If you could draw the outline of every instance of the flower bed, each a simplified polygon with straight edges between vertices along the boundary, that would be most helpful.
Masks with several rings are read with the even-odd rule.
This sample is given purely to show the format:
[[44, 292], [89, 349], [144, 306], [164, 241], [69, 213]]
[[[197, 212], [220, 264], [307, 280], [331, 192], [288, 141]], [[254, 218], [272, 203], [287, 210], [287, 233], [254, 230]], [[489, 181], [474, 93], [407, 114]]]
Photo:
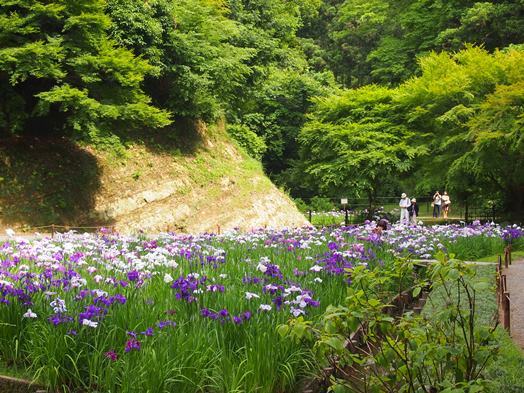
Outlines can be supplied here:
[[311, 320], [318, 318], [329, 304], [337, 304], [344, 298], [351, 279], [347, 272], [356, 265], [380, 266], [384, 269], [392, 269], [398, 256], [411, 254], [425, 259], [438, 249], [450, 250], [464, 239], [493, 247], [503, 246], [504, 237], [518, 238], [523, 234], [519, 227], [507, 229], [492, 225], [432, 227], [393, 227], [380, 237], [373, 233], [374, 222], [362, 226], [319, 230], [308, 228], [284, 231], [259, 231], [247, 234], [229, 233], [219, 236], [207, 234], [197, 236], [164, 234], [153, 237], [129, 237], [101, 233], [96, 235], [67, 233], [51, 239], [25, 241], [13, 239], [0, 246], [0, 356], [5, 363], [29, 368], [37, 380], [52, 387], [68, 387], [75, 391], [132, 392], [257, 391], [261, 392], [292, 391], [297, 381], [315, 366], [309, 347], [280, 338], [276, 327], [292, 318], [301, 317]]

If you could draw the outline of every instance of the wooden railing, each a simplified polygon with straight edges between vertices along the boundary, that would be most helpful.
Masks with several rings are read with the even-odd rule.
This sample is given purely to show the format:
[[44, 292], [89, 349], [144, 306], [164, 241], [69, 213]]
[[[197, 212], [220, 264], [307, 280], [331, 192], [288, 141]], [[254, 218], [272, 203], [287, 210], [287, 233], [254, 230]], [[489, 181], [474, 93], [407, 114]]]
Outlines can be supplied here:
[[505, 269], [508, 269], [512, 262], [511, 255], [511, 246], [507, 246], [504, 251], [504, 262], [502, 261], [503, 257], [499, 255], [497, 266], [497, 295], [499, 315], [499, 320], [501, 320], [505, 329], [511, 334], [511, 322], [510, 307], [511, 303], [510, 298], [510, 294], [507, 287], [507, 282]]

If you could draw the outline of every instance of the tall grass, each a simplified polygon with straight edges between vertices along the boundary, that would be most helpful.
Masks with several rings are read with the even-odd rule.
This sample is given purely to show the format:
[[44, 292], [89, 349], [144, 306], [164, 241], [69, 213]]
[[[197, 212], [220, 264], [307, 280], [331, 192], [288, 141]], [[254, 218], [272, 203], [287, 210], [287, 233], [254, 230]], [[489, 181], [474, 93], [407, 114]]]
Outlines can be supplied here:
[[455, 239], [453, 242], [445, 242], [448, 253], [454, 254], [456, 258], [464, 260], [474, 261], [485, 256], [497, 254], [502, 252], [505, 244], [503, 240], [498, 237], [477, 236], [473, 237], [463, 237]]
[[[524, 367], [524, 354], [512, 341], [508, 334], [503, 328], [499, 326], [496, 333], [500, 346], [496, 360], [487, 366], [485, 373], [485, 377], [488, 382], [485, 391], [489, 393], [524, 393], [524, 378], [522, 378]], [[476, 309], [477, 313], [476, 324], [483, 326], [489, 326], [496, 317], [497, 311], [497, 305], [495, 287], [495, 267], [492, 265], [478, 265], [472, 267], [476, 272], [475, 276], [471, 278], [472, 283], [477, 283], [482, 281], [493, 284], [486, 290], [476, 292]], [[430, 315], [436, 309], [440, 308], [445, 298], [442, 288], [435, 288], [432, 292], [425, 307], [423, 312]]]

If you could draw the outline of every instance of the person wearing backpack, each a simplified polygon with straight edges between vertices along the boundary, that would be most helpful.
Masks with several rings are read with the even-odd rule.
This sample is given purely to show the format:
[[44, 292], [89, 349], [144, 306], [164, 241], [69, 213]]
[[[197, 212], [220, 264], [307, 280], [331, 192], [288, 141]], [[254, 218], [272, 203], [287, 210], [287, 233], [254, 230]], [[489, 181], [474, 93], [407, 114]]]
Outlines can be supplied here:
[[438, 190], [436, 192], [433, 197], [433, 204], [432, 202], [433, 208], [433, 217], [435, 218], [439, 218], [440, 216], [441, 206], [442, 202], [442, 198]]
[[417, 218], [419, 214], [419, 207], [415, 198], [412, 198], [411, 201], [411, 205], [408, 209], [410, 220], [409, 220], [411, 224], [416, 225], [417, 223]]

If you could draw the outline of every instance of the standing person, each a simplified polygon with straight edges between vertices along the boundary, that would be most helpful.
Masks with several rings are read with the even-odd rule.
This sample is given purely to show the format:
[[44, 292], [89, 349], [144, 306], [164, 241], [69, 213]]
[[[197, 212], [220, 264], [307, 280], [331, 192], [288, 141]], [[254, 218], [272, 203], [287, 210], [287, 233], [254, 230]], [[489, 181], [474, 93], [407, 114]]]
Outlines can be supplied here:
[[411, 205], [410, 199], [407, 197], [406, 193], [402, 193], [401, 198], [399, 203], [400, 211], [400, 223], [405, 225], [409, 224], [409, 214], [408, 209]]
[[439, 218], [440, 216], [441, 206], [442, 202], [442, 198], [439, 192], [440, 191], [436, 191], [433, 197], [433, 217], [435, 218]]
[[417, 219], [419, 212], [419, 207], [415, 198], [414, 198], [412, 199], [411, 200], [411, 205], [412, 206], [408, 207], [408, 210], [410, 218], [410, 222], [414, 225], [418, 224], [417, 223]]
[[444, 218], [448, 218], [448, 215], [451, 202], [448, 194], [447, 191], [445, 191], [441, 198], [442, 200], [442, 206], [443, 214]]

